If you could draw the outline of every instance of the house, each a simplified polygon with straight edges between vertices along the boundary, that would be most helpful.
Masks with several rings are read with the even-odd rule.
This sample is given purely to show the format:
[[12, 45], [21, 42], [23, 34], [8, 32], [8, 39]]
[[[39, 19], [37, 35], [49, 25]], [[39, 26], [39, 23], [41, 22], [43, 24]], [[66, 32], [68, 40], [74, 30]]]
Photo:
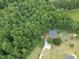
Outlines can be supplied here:
[[50, 38], [57, 38], [57, 32], [54, 30], [49, 30], [49, 32], [48, 33]]
[[65, 58], [66, 59], [75, 59], [74, 56], [70, 55], [66, 55]]
[[42, 38], [46, 41], [44, 41], [44, 46], [46, 49], [50, 49], [51, 48], [51, 44], [49, 42], [48, 44], [48, 39], [51, 38], [57, 38], [57, 32], [54, 30], [50, 30], [44, 34], [41, 38]]
[[66, 54], [65, 57], [65, 59], [77, 59], [77, 57], [73, 54]]
[[41, 38], [47, 39], [52, 38], [57, 38], [57, 32], [54, 30], [50, 30], [44, 34]]

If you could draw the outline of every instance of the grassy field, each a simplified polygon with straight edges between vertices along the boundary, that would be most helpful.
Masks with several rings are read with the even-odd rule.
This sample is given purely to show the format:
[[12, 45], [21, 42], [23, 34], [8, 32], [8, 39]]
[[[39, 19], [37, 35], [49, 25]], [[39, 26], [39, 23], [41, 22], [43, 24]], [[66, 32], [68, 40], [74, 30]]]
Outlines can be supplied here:
[[[61, 45], [57, 47], [58, 46], [52, 46], [52, 50], [48, 50], [45, 54], [45, 57], [42, 59], [51, 59], [52, 56], [52, 58], [53, 59], [64, 59], [64, 56], [68, 53], [74, 53], [78, 58], [79, 56], [79, 42], [78, 44], [79, 41], [73, 40], [71, 42], [71, 40], [67, 42], [62, 44]], [[68, 45], [71, 43], [75, 44], [74, 45], [74, 47], [72, 48]], [[52, 55], [51, 54], [52, 51]]]
[[67, 12], [67, 14], [73, 19], [77, 21], [79, 21], [79, 9], [74, 9]]
[[39, 46], [35, 48], [32, 52], [26, 59], [38, 59], [39, 56], [42, 48], [40, 48]]
[[[79, 40], [73, 39], [75, 40], [70, 40], [66, 42], [64, 42], [59, 46], [53, 46], [52, 44], [52, 49], [48, 50], [46, 50], [44, 54], [44, 58], [42, 59], [52, 59], [50, 58], [55, 59], [64, 59], [64, 57], [67, 53], [71, 53], [75, 54], [79, 59]], [[41, 51], [42, 51], [42, 48], [38, 46], [39, 47], [36, 47], [32, 53], [26, 58], [28, 59], [38, 59], [39, 56]], [[74, 47], [72, 48], [71, 49], [70, 44], [74, 44]]]

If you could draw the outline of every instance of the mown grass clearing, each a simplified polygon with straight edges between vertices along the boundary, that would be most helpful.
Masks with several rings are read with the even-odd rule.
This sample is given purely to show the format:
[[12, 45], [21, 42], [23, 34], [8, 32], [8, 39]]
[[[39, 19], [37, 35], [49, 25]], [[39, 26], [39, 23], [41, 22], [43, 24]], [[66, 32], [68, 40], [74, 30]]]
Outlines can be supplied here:
[[38, 46], [38, 47], [35, 48], [32, 52], [26, 59], [38, 59], [42, 48]]
[[[79, 59], [79, 42], [78, 44], [79, 41], [75, 40], [71, 40], [65, 43], [63, 43], [59, 46], [52, 46], [52, 50], [48, 50], [45, 54], [45, 55], [44, 59], [51, 59], [52, 56], [52, 58], [53, 59], [64, 59], [64, 58], [67, 52], [68, 53], [74, 53]], [[71, 43], [75, 44], [74, 45], [74, 47], [72, 48], [68, 45]], [[51, 54], [52, 51], [52, 55]]]
[[79, 9], [75, 9], [68, 11], [67, 14], [74, 20], [79, 21]]

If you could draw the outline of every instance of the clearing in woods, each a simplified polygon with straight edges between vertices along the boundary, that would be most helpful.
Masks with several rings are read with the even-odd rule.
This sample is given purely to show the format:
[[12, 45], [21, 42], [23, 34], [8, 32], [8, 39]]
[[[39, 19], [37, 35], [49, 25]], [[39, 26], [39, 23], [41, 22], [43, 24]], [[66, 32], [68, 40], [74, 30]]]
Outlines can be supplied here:
[[[65, 54], [69, 52], [72, 53], [74, 53], [79, 59], [79, 52], [78, 54], [79, 50], [79, 40], [69, 40], [68, 42], [64, 43], [63, 43], [59, 46], [52, 46], [52, 50], [47, 50], [44, 55], [44, 58], [42, 59], [52, 59], [50, 58], [55, 59], [64, 59]], [[29, 57], [26, 58], [30, 59], [39, 59], [39, 56], [42, 50], [42, 47], [36, 47], [32, 53], [31, 53]], [[72, 9], [74, 10], [69, 10], [67, 13], [69, 16], [70, 17], [74, 20], [79, 21], [79, 9]], [[75, 45], [74, 46], [72, 49], [69, 45], [70, 43]]]
[[25, 58], [27, 59], [38, 59], [41, 52], [42, 48], [38, 46], [39, 47], [36, 47], [28, 57]]
[[73, 9], [71, 10], [70, 10], [66, 13], [74, 20], [79, 21], [79, 9]]

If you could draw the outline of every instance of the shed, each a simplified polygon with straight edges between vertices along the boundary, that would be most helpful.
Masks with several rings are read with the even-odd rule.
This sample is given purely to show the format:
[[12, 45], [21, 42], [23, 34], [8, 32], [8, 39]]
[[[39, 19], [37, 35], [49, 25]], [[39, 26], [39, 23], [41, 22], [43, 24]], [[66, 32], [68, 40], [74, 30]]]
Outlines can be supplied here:
[[75, 55], [71, 54], [66, 54], [65, 57], [65, 59], [77, 59], [77, 57]]
[[57, 38], [57, 32], [54, 30], [49, 30], [49, 32], [48, 33], [51, 38]]
[[70, 55], [66, 55], [65, 58], [66, 59], [75, 59], [74, 56]]

